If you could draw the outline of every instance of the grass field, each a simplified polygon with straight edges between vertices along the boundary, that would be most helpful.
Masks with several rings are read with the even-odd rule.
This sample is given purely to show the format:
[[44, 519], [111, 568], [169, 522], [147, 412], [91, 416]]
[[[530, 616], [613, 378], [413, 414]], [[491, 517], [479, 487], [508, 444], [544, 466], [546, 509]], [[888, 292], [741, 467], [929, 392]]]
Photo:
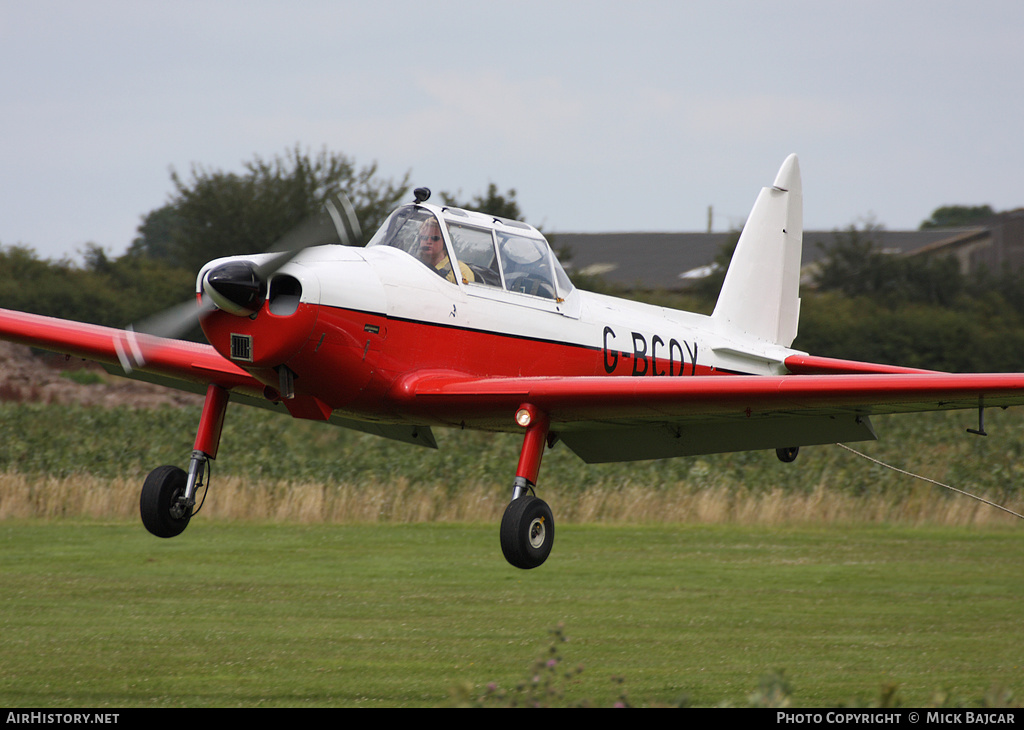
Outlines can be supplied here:
[[[199, 414], [189, 408], [140, 411], [0, 405], [0, 705], [13, 707], [254, 706], [427, 706], [530, 703], [718, 706], [787, 702], [798, 707], [897, 702], [905, 706], [1015, 704], [1024, 696], [1020, 623], [1024, 586], [1020, 520], [974, 500], [874, 465], [834, 446], [806, 450], [795, 464], [781, 465], [771, 453], [740, 454], [591, 467], [558, 446], [545, 456], [539, 494], [553, 505], [559, 532], [550, 562], [528, 573], [507, 567], [498, 548], [497, 523], [508, 497], [518, 438], [440, 432], [441, 449], [432, 452], [240, 408], [230, 411], [208, 501], [185, 533], [172, 541], [150, 537], [138, 523], [138, 490], [144, 473], [160, 463], [184, 463]], [[1024, 414], [996, 411], [987, 416], [988, 439], [963, 434], [975, 415], [961, 413], [884, 419], [875, 423], [884, 440], [862, 446], [865, 452], [1020, 511]]]
[[[764, 677], [780, 676], [792, 686], [787, 701], [799, 707], [870, 704], [896, 687], [895, 701], [905, 705], [1010, 703], [1021, 696], [1024, 543], [1014, 529], [850, 527], [842, 530], [721, 526], [565, 526], [550, 562], [526, 573], [503, 564], [492, 524], [355, 525], [196, 524], [174, 541], [151, 538], [135, 525], [72, 521], [9, 521], [0, 525], [0, 629], [0, 705], [14, 707], [442, 706], [454, 703], [509, 704], [535, 698], [554, 704], [612, 705], [622, 697], [635, 706], [685, 703], [691, 706], [747, 705]], [[556, 670], [533, 667], [552, 658], [559, 661]], [[567, 641], [554, 644], [551, 632], [559, 627]]]

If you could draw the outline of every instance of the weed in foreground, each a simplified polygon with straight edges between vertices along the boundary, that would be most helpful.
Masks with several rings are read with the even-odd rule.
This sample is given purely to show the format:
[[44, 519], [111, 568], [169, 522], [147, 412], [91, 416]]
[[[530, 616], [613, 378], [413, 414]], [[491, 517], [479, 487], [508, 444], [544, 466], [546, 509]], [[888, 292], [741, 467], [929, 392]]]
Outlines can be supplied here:
[[[486, 685], [481, 695], [469, 684], [458, 686], [452, 690], [452, 704], [457, 707], [528, 708], [574, 707], [586, 708], [599, 706], [588, 700], [567, 700], [567, 688], [577, 682], [584, 669], [582, 664], [567, 668], [561, 647], [568, 641], [563, 625], [559, 624], [549, 631], [550, 645], [531, 665], [525, 677], [511, 689], [503, 689], [493, 682]], [[612, 703], [612, 707], [622, 708], [631, 707], [623, 686], [625, 680], [621, 677], [612, 677], [610, 682], [619, 687], [617, 698]]]
[[[567, 700], [567, 688], [578, 682], [583, 670], [583, 664], [565, 668], [562, 647], [567, 641], [563, 624], [549, 630], [550, 645], [531, 665], [525, 678], [512, 689], [503, 689], [493, 682], [486, 685], [481, 694], [469, 682], [451, 689], [451, 706], [478, 708], [538, 708], [569, 707], [588, 708], [600, 706], [589, 700]], [[744, 704], [721, 703], [719, 707], [777, 708], [799, 707], [793, 701], [793, 686], [782, 669], [761, 676], [757, 688], [747, 696]], [[977, 701], [964, 701], [943, 690], [934, 692], [927, 706], [941, 708], [963, 708], [970, 707], [993, 708], [1020, 707], [1010, 691], [996, 686]], [[848, 708], [897, 708], [904, 707], [897, 684], [887, 683], [880, 687], [877, 697], [866, 701], [839, 702], [834, 706]], [[617, 696], [610, 706], [616, 708], [633, 708], [624, 688], [625, 677], [613, 676], [610, 681], [619, 688]], [[657, 706], [684, 708], [690, 706], [688, 698], [683, 697], [671, 704]]]

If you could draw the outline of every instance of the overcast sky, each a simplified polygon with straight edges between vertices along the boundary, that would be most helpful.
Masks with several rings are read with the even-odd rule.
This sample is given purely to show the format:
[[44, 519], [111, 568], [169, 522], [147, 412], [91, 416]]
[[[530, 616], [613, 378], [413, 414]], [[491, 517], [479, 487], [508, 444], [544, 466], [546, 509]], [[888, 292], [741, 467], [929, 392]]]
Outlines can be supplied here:
[[119, 256], [131, 241], [142, 216], [169, 200], [171, 168], [187, 174], [193, 165], [239, 172], [244, 161], [283, 154], [292, 147], [345, 153], [361, 165], [377, 161], [381, 175], [471, 197], [494, 182], [503, 190], [514, 188], [527, 221], [553, 232], [703, 231], [712, 205], [716, 231], [741, 225], [761, 187], [770, 184], [787, 153], [798, 152], [803, 172], [805, 228], [832, 230], [870, 218], [892, 230], [915, 228], [942, 204], [990, 204], [998, 210], [1024, 206], [1024, 4], [1018, 0], [723, 1], [449, 2], [270, 0], [228, 1], [0, 0], [0, 245], [26, 244], [46, 257], [74, 256], [90, 241]]

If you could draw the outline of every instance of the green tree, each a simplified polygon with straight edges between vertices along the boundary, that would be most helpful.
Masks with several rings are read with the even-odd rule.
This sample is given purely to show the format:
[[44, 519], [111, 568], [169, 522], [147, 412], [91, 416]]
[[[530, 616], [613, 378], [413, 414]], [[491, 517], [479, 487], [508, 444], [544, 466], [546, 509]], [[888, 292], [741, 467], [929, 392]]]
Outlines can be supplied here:
[[524, 220], [523, 214], [516, 199], [516, 191], [512, 189], [500, 194], [497, 184], [489, 183], [486, 193], [477, 195], [466, 202], [459, 202], [456, 195], [450, 193], [442, 192], [440, 196], [445, 205], [476, 211], [511, 220]]
[[952, 205], [950, 206], [942, 206], [934, 210], [930, 218], [922, 222], [920, 226], [921, 230], [936, 228], [961, 227], [975, 225], [995, 215], [990, 205], [974, 206]]
[[125, 256], [113, 260], [98, 246], [90, 244], [85, 253], [85, 265], [78, 265], [67, 259], [53, 261], [39, 258], [33, 249], [23, 246], [0, 247], [0, 307], [50, 316], [111, 326], [122, 327], [186, 299], [194, 290], [195, 274], [157, 261]]
[[178, 256], [175, 247], [175, 231], [181, 227], [181, 219], [175, 206], [170, 203], [162, 207], [152, 211], [146, 215], [137, 230], [139, 235], [135, 238], [129, 250], [132, 255], [139, 256], [176, 265]]
[[[244, 164], [244, 173], [223, 172], [195, 166], [188, 181], [175, 171], [171, 176], [176, 190], [169, 203], [145, 217], [129, 253], [165, 261], [195, 271], [208, 261], [221, 256], [237, 255], [267, 250], [302, 223], [318, 214], [329, 194], [337, 189], [344, 192], [352, 202], [364, 233], [371, 234], [408, 191], [408, 174], [400, 181], [379, 179], [376, 163], [358, 169], [353, 159], [342, 154], [323, 151], [313, 157], [297, 147], [268, 161], [259, 157]], [[329, 242], [332, 238], [321, 240], [314, 238], [307, 243]]]
[[847, 297], [838, 292], [806, 292], [802, 300], [800, 328], [794, 347], [817, 355], [954, 372], [1019, 372], [1024, 370], [1024, 331], [1020, 316], [1006, 308], [996, 294], [984, 301], [962, 299], [956, 307], [944, 307], [920, 303], [907, 303], [894, 308], [869, 297]]
[[815, 279], [818, 288], [824, 291], [835, 290], [851, 297], [869, 297], [890, 306], [908, 302], [918, 302], [943, 306], [951, 306], [965, 290], [965, 280], [956, 261], [950, 257], [906, 256], [884, 252], [876, 243], [877, 234], [883, 229], [869, 222], [862, 230], [852, 225], [844, 231], [836, 231], [832, 245], [822, 247], [825, 254], [819, 264]]

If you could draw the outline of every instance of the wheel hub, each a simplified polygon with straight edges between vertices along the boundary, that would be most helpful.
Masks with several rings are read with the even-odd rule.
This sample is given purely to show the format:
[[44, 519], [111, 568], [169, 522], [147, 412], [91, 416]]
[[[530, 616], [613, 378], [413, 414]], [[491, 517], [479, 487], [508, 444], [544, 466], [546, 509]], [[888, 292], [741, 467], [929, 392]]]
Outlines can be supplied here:
[[174, 500], [170, 507], [169, 512], [172, 518], [177, 519], [182, 519], [190, 514], [190, 510], [183, 497], [180, 496]]
[[544, 544], [546, 533], [544, 517], [533, 519], [530, 525], [529, 532], [529, 542], [533, 548], [538, 549]]

